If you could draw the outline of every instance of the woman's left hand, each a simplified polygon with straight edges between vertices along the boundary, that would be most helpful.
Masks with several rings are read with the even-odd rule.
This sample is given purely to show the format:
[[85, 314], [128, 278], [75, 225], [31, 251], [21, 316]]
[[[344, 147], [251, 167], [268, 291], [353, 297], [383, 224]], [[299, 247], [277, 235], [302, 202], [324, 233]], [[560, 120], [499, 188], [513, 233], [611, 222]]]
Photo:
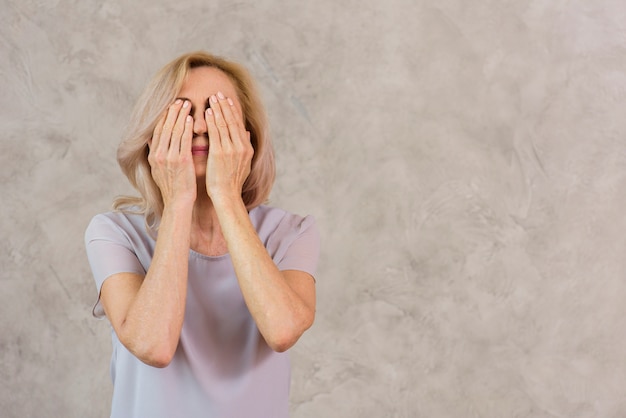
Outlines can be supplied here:
[[233, 101], [220, 92], [210, 98], [210, 108], [205, 112], [209, 141], [209, 152], [207, 161], [206, 182], [207, 193], [214, 203], [219, 199], [241, 198], [242, 187], [251, 170], [251, 163], [254, 151], [250, 141], [250, 133], [246, 131], [241, 113]]

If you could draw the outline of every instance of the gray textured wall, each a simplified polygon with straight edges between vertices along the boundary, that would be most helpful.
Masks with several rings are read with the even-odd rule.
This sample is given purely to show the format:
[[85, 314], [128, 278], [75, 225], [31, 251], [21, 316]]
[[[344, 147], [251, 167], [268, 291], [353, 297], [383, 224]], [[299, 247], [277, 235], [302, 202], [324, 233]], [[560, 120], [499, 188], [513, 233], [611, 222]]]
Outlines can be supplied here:
[[114, 195], [130, 191], [114, 160], [115, 149], [133, 102], [150, 75], [181, 52], [204, 49], [233, 58], [249, 67], [259, 82], [271, 119], [280, 172], [271, 203], [296, 212], [316, 214], [323, 234], [323, 257], [318, 276], [319, 305], [316, 324], [293, 350], [292, 412], [295, 417], [626, 417], [626, 247], [625, 192], [626, 182], [626, 4], [620, 0], [500, 0], [278, 1], [158, 1], [0, 0], [0, 177], [1, 181], [0, 302], [0, 414], [4, 417], [103, 417], [108, 415], [111, 387], [108, 371], [110, 340], [108, 324], [89, 317], [95, 291], [83, 247], [82, 233], [92, 215], [107, 210]]

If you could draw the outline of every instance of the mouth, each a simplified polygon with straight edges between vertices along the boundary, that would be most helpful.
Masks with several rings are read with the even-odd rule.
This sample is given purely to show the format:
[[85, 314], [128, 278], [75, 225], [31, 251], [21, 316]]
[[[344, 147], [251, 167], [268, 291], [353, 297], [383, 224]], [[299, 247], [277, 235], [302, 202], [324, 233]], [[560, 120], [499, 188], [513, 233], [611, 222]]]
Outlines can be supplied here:
[[192, 155], [208, 155], [208, 146], [192, 146], [191, 152], [192, 150]]

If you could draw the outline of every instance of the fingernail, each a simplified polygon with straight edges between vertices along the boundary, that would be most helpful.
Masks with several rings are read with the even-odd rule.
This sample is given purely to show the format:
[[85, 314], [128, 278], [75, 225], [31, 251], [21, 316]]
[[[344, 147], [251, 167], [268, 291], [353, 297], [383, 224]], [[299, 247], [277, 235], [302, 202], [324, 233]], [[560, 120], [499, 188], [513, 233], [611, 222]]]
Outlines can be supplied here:
[[209, 115], [213, 115], [213, 112], [211, 108], [208, 108], [206, 111], [207, 114]]
[[176, 99], [175, 104], [180, 104], [181, 103], [181, 99]]
[[186, 100], [183, 105], [183, 108], [187, 108], [189, 105], [189, 101]]
[[186, 120], [186, 122], [190, 122], [192, 121], [192, 117], [191, 115], [187, 115]]
[[218, 101], [216, 96], [214, 95], [211, 96], [211, 101], [215, 103], [217, 103], [217, 101]]
[[230, 98], [228, 98], [228, 102], [232, 107], [234, 104], [234, 103], [232, 99]]
[[225, 97], [222, 92], [218, 92], [218, 94], [217, 94], [220, 99], [225, 99]]

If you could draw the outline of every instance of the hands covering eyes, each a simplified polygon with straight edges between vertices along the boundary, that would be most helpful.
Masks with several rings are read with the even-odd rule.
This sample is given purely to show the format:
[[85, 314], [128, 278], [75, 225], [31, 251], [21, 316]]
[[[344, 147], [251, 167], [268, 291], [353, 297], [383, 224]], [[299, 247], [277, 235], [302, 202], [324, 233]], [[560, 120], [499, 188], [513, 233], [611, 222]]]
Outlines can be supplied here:
[[[204, 177], [207, 195], [213, 200], [224, 198], [241, 198], [242, 187], [250, 172], [252, 158], [254, 151], [250, 141], [250, 134], [245, 128], [240, 110], [231, 99], [219, 92], [209, 98], [210, 107], [203, 112], [209, 141], [209, 149]], [[195, 201], [198, 187], [196, 180], [202, 173], [196, 173], [192, 151], [194, 120], [190, 113], [191, 106], [188, 100], [177, 99], [167, 110], [157, 123], [150, 141], [148, 158], [153, 178], [160, 190], [165, 204], [181, 199], [185, 201]]]

